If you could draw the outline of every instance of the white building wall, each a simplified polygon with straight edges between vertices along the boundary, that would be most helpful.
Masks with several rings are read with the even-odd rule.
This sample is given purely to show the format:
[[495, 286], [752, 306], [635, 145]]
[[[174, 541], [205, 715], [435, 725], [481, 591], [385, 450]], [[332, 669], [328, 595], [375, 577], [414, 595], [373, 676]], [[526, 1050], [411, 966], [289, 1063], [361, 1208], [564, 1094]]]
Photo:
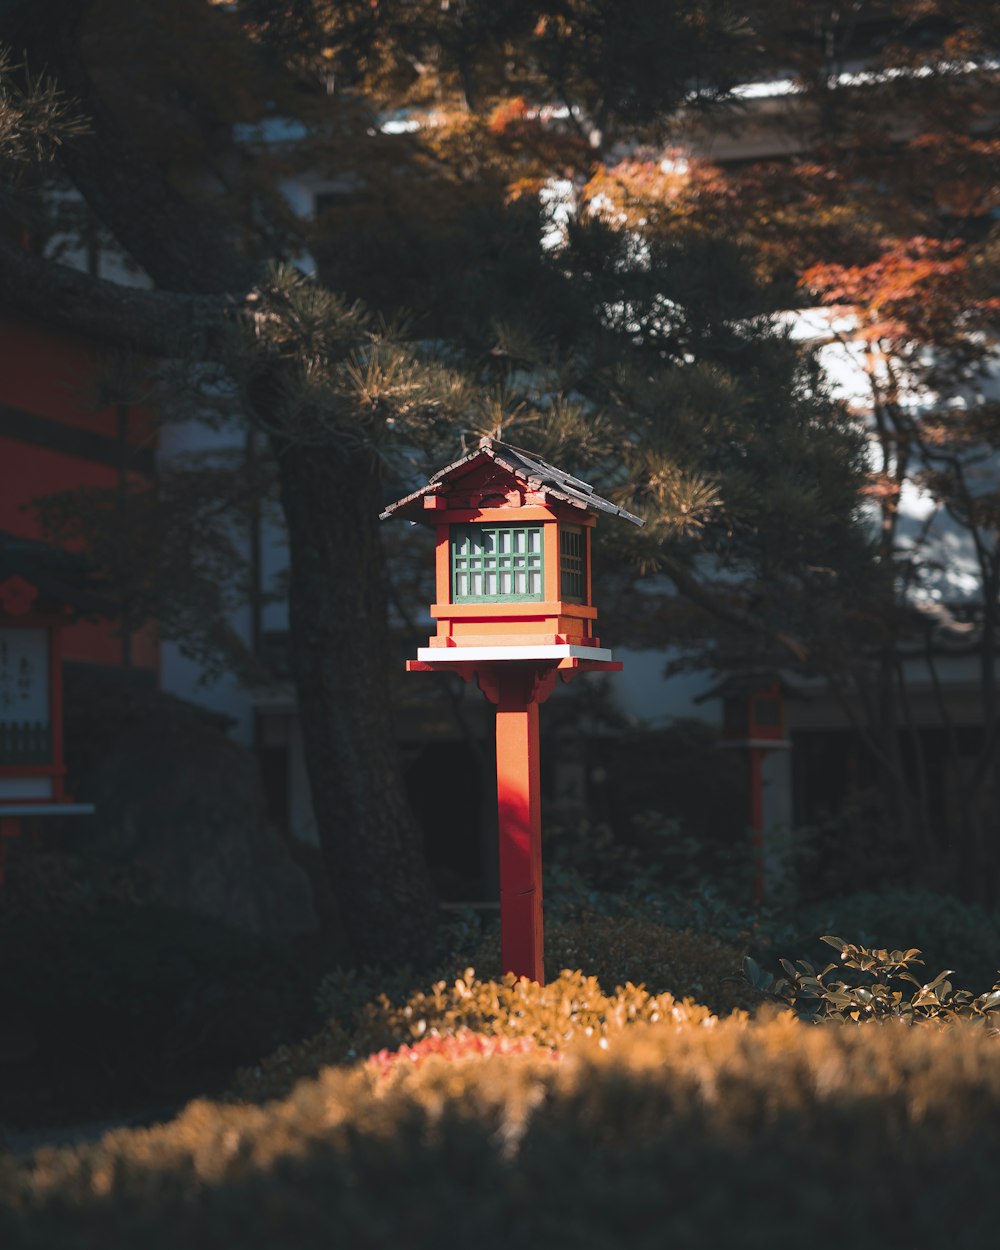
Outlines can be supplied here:
[[614, 647], [612, 638], [611, 644], [615, 659], [623, 662], [623, 671], [610, 677], [610, 685], [616, 705], [626, 717], [652, 727], [664, 727], [679, 719], [699, 719], [718, 720], [718, 707], [716, 703], [700, 704], [695, 701], [714, 684], [708, 673], [687, 673], [665, 676], [667, 663], [679, 653], [666, 650], [642, 650]]

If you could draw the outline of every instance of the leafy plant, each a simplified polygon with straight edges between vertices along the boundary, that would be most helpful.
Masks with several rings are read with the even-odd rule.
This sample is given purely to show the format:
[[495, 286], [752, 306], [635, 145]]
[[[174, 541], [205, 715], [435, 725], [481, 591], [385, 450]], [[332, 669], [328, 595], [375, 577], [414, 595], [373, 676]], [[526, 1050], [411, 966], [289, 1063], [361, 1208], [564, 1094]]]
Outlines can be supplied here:
[[[945, 970], [926, 982], [912, 971], [924, 963], [919, 949], [895, 950], [862, 947], [829, 934], [820, 939], [840, 953], [840, 960], [818, 971], [808, 960], [779, 960], [786, 975], [776, 979], [749, 957], [744, 961], [744, 977], [751, 987], [788, 1006], [805, 1018], [816, 1020], [832, 1018], [857, 1022], [898, 1019], [911, 1024], [920, 1021], [946, 1022], [959, 1018], [991, 1023], [993, 1012], [1000, 1011], [1000, 980], [986, 993], [976, 995], [970, 990], [956, 989], [950, 979], [954, 970]], [[839, 969], [848, 969], [855, 974], [848, 979], [829, 979]]]
[[792, 919], [797, 933], [776, 933], [771, 947], [774, 951], [791, 949], [820, 966], [828, 955], [820, 941], [820, 935], [850, 933], [856, 943], [867, 947], [894, 949], [917, 946], [928, 966], [954, 968], [960, 983], [981, 989], [990, 984], [1000, 958], [1000, 926], [995, 913], [952, 896], [925, 889], [882, 888], [877, 891], [864, 891], [825, 899], [802, 910]]

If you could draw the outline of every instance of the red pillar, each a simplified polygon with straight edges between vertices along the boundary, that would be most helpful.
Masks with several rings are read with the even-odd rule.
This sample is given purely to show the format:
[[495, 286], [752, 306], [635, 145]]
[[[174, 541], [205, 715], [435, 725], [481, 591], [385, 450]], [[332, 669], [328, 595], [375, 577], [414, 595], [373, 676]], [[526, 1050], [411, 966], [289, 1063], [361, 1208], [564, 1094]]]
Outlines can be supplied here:
[[543, 983], [543, 952], [539, 743], [539, 712], [535, 673], [521, 665], [498, 664], [495, 675], [497, 689], [496, 736], [502, 948], [503, 970]]

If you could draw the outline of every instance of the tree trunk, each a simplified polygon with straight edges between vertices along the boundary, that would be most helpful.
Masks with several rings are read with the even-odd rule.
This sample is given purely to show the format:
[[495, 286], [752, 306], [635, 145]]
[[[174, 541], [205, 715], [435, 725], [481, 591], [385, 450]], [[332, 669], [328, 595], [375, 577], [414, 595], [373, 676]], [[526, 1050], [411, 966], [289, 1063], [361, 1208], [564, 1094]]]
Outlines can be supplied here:
[[359, 960], [375, 962], [425, 962], [429, 956], [435, 904], [418, 832], [403, 791], [389, 707], [384, 566], [377, 520], [381, 505], [377, 459], [370, 452], [347, 452], [335, 446], [316, 448], [275, 442], [290, 549], [290, 651], [297, 688], [307, 768], [324, 857]]

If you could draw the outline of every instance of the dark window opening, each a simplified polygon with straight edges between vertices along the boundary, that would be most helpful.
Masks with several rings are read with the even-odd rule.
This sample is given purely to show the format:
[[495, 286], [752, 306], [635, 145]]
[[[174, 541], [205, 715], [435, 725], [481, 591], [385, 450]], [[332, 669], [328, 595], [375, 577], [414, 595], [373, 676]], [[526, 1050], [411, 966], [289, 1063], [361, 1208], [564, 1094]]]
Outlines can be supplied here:
[[560, 544], [561, 596], [564, 601], [582, 603], [586, 593], [586, 579], [585, 558], [586, 542], [584, 533], [581, 527], [573, 526], [560, 526]]

